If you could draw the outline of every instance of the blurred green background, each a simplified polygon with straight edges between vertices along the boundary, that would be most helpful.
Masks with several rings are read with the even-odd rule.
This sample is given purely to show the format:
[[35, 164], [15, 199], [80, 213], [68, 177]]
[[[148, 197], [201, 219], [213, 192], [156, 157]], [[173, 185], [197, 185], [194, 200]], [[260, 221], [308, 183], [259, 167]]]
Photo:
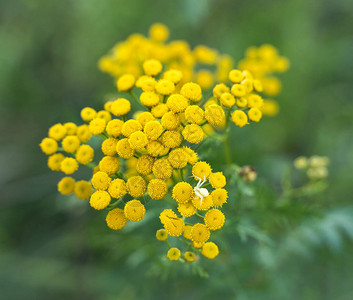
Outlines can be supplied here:
[[[291, 1], [271, 0], [232, 1], [228, 0], [157, 0], [153, 1], [133, 0], [74, 0], [50, 1], [28, 0], [0, 1], [0, 129], [2, 140], [0, 148], [0, 185], [1, 189], [0, 230], [0, 299], [208, 299], [219, 297], [230, 299], [353, 299], [352, 253], [353, 247], [353, 181], [351, 176], [353, 167], [353, 59], [353, 5], [351, 0], [295, 0]], [[97, 62], [116, 42], [135, 32], [146, 34], [150, 25], [156, 21], [165, 23], [171, 29], [171, 39], [186, 39], [191, 45], [204, 44], [231, 55], [238, 61], [247, 47], [267, 43], [275, 45], [291, 62], [290, 71], [282, 76], [284, 90], [277, 98], [282, 109], [277, 117], [264, 119], [259, 125], [233, 131], [233, 159], [240, 165], [250, 164], [258, 168], [260, 179], [277, 188], [285, 165], [300, 155], [327, 155], [331, 160], [328, 190], [317, 198], [323, 218], [296, 224], [274, 247], [260, 242], [231, 239], [232, 259], [226, 256], [204, 264], [210, 278], [201, 278], [177, 266], [161, 266], [160, 258], [166, 249], [154, 239], [154, 232], [160, 225], [158, 220], [149, 220], [151, 226], [131, 226], [120, 232], [113, 232], [105, 226], [105, 213], [96, 213], [78, 199], [61, 197], [55, 189], [60, 175], [49, 171], [38, 145], [50, 126], [56, 122], [79, 121], [79, 110], [85, 106], [100, 107], [106, 94], [115, 91], [112, 78], [98, 71]], [[167, 280], [160, 276], [164, 267], [171, 273]]]

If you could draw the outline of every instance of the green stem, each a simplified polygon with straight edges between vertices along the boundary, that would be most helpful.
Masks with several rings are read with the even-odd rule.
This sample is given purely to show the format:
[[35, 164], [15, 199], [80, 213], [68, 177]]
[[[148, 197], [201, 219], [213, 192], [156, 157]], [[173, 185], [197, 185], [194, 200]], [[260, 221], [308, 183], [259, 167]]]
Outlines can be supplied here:
[[195, 215], [202, 219], [204, 219], [204, 216], [200, 215], [197, 211], [195, 214]]
[[136, 95], [133, 91], [134, 90], [130, 90], [130, 91], [129, 93], [138, 106], [139, 106], [145, 110], [147, 110], [145, 106], [141, 104], [141, 103], [138, 99]]
[[227, 128], [226, 131], [224, 138], [223, 145], [226, 161], [226, 164], [229, 165], [232, 163], [231, 153], [230, 151], [229, 140], [230, 132], [230, 128]]

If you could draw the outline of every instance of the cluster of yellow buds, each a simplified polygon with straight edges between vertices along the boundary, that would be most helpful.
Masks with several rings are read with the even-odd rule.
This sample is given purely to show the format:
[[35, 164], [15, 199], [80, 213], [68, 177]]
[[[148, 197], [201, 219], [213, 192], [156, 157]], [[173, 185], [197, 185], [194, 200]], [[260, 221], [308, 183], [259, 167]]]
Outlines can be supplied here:
[[330, 162], [328, 157], [324, 156], [321, 156], [316, 155], [309, 157], [301, 156], [295, 159], [294, 164], [294, 165], [297, 169], [305, 171], [307, 176], [311, 179], [315, 180], [320, 179], [326, 178], [328, 175], [328, 170], [327, 168]]
[[[103, 110], [97, 111], [89, 106], [81, 110], [81, 117], [84, 123], [79, 126], [71, 122], [53, 125], [40, 145], [43, 152], [48, 155], [48, 167], [54, 171], [60, 171], [67, 175], [58, 182], [58, 191], [64, 195], [75, 194], [78, 198], [89, 201], [91, 207], [97, 210], [107, 210], [106, 223], [110, 229], [119, 230], [125, 227], [128, 221], [135, 222], [143, 220], [148, 206], [153, 205], [154, 200], [174, 203], [174, 209], [169, 207], [162, 211], [159, 218], [164, 228], [157, 231], [157, 240], [166, 241], [170, 249], [167, 255], [168, 259], [191, 262], [198, 258], [200, 254], [211, 259], [217, 256], [219, 252], [217, 245], [209, 240], [212, 232], [224, 227], [225, 215], [220, 210], [227, 201], [226, 178], [222, 172], [213, 172], [211, 167], [207, 162], [198, 160], [198, 152], [202, 150], [202, 142], [210, 136], [221, 133], [225, 129], [229, 129], [231, 121], [240, 128], [251, 122], [259, 122], [262, 116], [263, 99], [259, 94], [263, 89], [262, 82], [254, 77], [250, 71], [229, 68], [224, 83], [217, 83], [208, 94], [200, 83], [190, 81], [190, 72], [162, 56], [163, 51], [157, 52], [158, 46], [166, 52], [164, 43], [168, 36], [168, 29], [160, 24], [154, 24], [150, 31], [151, 39], [146, 39], [138, 35], [132, 37], [117, 46], [113, 56], [104, 58], [100, 63], [102, 68], [117, 76], [116, 84], [119, 95], [116, 100], [105, 102]], [[172, 53], [177, 53], [186, 60], [191, 55], [190, 60], [211, 64], [219, 60], [217, 53], [202, 46], [195, 48], [192, 54], [181, 52], [180, 42], [167, 47], [176, 47]], [[81, 165], [90, 168], [89, 180], [80, 180], [72, 178]], [[187, 246], [181, 259], [181, 251], [177, 248], [169, 246], [169, 237], [181, 239]], [[128, 66], [116, 68], [115, 63], [121, 64], [120, 60], [132, 63]], [[132, 112], [132, 103], [141, 107], [144, 111]], [[150, 52], [161, 54], [160, 59], [149, 58]], [[135, 60], [142, 57], [148, 58], [139, 64]], [[138, 51], [146, 51], [145, 56]], [[132, 65], [139, 67], [134, 71]]]

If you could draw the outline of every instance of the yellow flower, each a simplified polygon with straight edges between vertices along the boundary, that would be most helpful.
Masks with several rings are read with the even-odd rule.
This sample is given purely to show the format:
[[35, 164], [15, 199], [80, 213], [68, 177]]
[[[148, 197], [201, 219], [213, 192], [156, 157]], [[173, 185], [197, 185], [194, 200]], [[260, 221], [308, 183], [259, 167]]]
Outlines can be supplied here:
[[219, 253], [219, 249], [218, 249], [217, 245], [212, 242], [208, 242], [204, 244], [202, 248], [202, 255], [203, 255], [208, 258], [211, 259], [215, 258]]
[[114, 156], [117, 152], [116, 153], [116, 148], [118, 141], [117, 139], [113, 138], [107, 138], [102, 142], [101, 149], [104, 155], [110, 156]]
[[263, 90], [263, 86], [261, 81], [257, 79], [256, 78], [253, 82], [253, 86], [255, 91], [260, 92], [264, 91]]
[[143, 129], [147, 123], [151, 121], [154, 121], [155, 119], [155, 117], [151, 114], [153, 113], [147, 112], [141, 112], [137, 114], [136, 120], [142, 125]]
[[186, 98], [195, 102], [197, 102], [201, 100], [202, 96], [202, 92], [201, 88], [198, 84], [191, 82], [184, 84], [180, 91], [180, 94], [184, 96]]
[[137, 162], [136, 167], [137, 172], [144, 176], [148, 175], [152, 173], [152, 169], [154, 161], [154, 158], [149, 155], [145, 154], [147, 155], [142, 155], [142, 156], [138, 158]]
[[246, 95], [247, 93], [245, 86], [240, 84], [234, 84], [233, 86], [232, 84], [231, 92], [234, 96], [238, 97], [242, 97]]
[[111, 179], [106, 172], [98, 171], [93, 176], [91, 180], [91, 182], [93, 186], [96, 190], [104, 190], [108, 189], [109, 185], [110, 185]]
[[124, 213], [127, 219], [131, 221], [141, 221], [143, 218], [145, 214], [146, 210], [143, 204], [138, 200], [131, 200], [126, 203], [124, 207]]
[[107, 134], [115, 138], [119, 137], [122, 133], [122, 127], [124, 123], [122, 120], [116, 119], [112, 119], [114, 120], [109, 121], [106, 127]]
[[158, 105], [160, 101], [159, 95], [152, 91], [147, 91], [142, 93], [141, 92], [140, 99], [141, 103], [146, 106], [148, 107], [152, 107]]
[[175, 84], [176, 84], [181, 81], [181, 80], [183, 76], [181, 71], [180, 70], [172, 69], [165, 72], [164, 71], [163, 78], [170, 80]]
[[182, 142], [182, 137], [179, 131], [175, 131], [171, 130], [172, 131], [166, 130], [162, 135], [161, 140], [162, 144], [168, 148], [174, 148], [180, 146], [180, 145]]
[[185, 225], [184, 231], [183, 234], [184, 238], [189, 239], [187, 240], [192, 240], [191, 231], [193, 226], [189, 225]]
[[211, 173], [212, 170], [209, 164], [203, 161], [201, 161], [196, 163], [195, 163], [192, 169], [192, 173], [195, 178], [195, 176], [203, 180], [205, 179], [203, 178], [208, 178]]
[[200, 70], [196, 75], [196, 82], [202, 89], [207, 90], [212, 87], [213, 83], [213, 73], [208, 70]]
[[239, 108], [243, 108], [243, 107], [247, 106], [247, 104], [248, 102], [246, 97], [240, 97], [242, 98], [237, 98], [236, 103], [236, 104]]
[[77, 131], [77, 125], [74, 123], [72, 122], [68, 122], [64, 124], [64, 126], [66, 129], [66, 134], [69, 135], [75, 135]]
[[60, 166], [61, 171], [68, 175], [69, 174], [73, 174], [78, 169], [78, 165], [77, 161], [73, 158], [69, 157], [66, 157], [61, 161]]
[[123, 116], [129, 113], [131, 109], [131, 105], [129, 101], [127, 99], [121, 98], [119, 98], [113, 102], [111, 106], [111, 113], [116, 116]]
[[168, 250], [167, 257], [168, 257], [170, 261], [176, 261], [180, 258], [181, 254], [180, 250], [177, 248], [171, 248]]
[[117, 81], [117, 88], [119, 92], [129, 91], [133, 87], [135, 83], [135, 79], [134, 75], [130, 74], [123, 74]]
[[146, 61], [143, 63], [143, 68], [146, 75], [155, 76], [159, 74], [162, 70], [162, 66], [161, 62], [155, 59], [151, 59]]
[[144, 179], [140, 176], [133, 176], [128, 179], [126, 184], [128, 192], [132, 197], [140, 197], [144, 195], [146, 191], [146, 183]]
[[156, 23], [152, 25], [149, 30], [149, 34], [152, 40], [153, 40], [157, 42], [163, 42], [167, 40], [169, 36], [169, 29], [164, 24], [160, 23]]
[[122, 134], [127, 137], [130, 137], [131, 134], [137, 131], [141, 131], [142, 129], [142, 125], [137, 121], [133, 119], [131, 119], [127, 121], [123, 124], [122, 130]]
[[180, 124], [179, 118], [177, 114], [175, 114], [172, 112], [166, 112], [161, 119], [161, 123], [163, 127], [167, 130], [174, 130], [178, 128]]
[[197, 249], [203, 248], [201, 247], [206, 243], [202, 242], [197, 242], [193, 241], [193, 247]]
[[62, 144], [63, 149], [68, 153], [73, 153], [77, 150], [80, 145], [80, 141], [78, 137], [73, 135], [69, 135], [71, 136], [67, 136], [63, 139]]
[[61, 163], [64, 158], [65, 158], [63, 154], [59, 153], [55, 154], [54, 154], [48, 157], [48, 166], [51, 170], [56, 171], [60, 171], [61, 169]]
[[212, 104], [207, 107], [205, 111], [205, 117], [208, 122], [212, 125], [219, 127], [224, 126], [225, 122], [225, 115], [224, 111], [221, 106], [220, 106], [216, 104]]
[[214, 206], [213, 199], [212, 195], [208, 195], [210, 196], [204, 197], [202, 201], [201, 200], [198, 196], [194, 196], [192, 199], [192, 202], [195, 207], [199, 210], [200, 210], [204, 211], [209, 209], [210, 207]]
[[262, 79], [263, 89], [263, 93], [267, 95], [268, 96], [273, 97], [280, 93], [281, 89], [281, 83], [278, 78], [274, 77], [267, 77]]
[[107, 112], [111, 112], [111, 107], [113, 103], [113, 101], [108, 101], [104, 104], [104, 108]]
[[149, 182], [148, 187], [148, 193], [151, 198], [155, 200], [160, 200], [164, 198], [167, 195], [168, 191], [168, 186], [166, 182], [164, 180], [160, 179], [153, 179]]
[[157, 141], [152, 141], [147, 144], [146, 149], [148, 154], [154, 157], [161, 156], [167, 154], [169, 150], [169, 148], [163, 145], [161, 142]]
[[214, 87], [213, 92], [214, 97], [218, 99], [222, 96], [222, 94], [230, 91], [229, 86], [228, 88], [225, 84], [221, 83], [219, 84], [218, 84]]
[[173, 188], [172, 196], [177, 202], [182, 203], [187, 203], [193, 198], [194, 194], [193, 188], [192, 187], [189, 183], [185, 182], [178, 182]]
[[258, 108], [255, 107], [251, 108], [248, 112], [248, 116], [250, 120], [255, 122], [259, 122], [262, 117], [262, 113], [261, 112]]
[[49, 155], [54, 153], [57, 152], [58, 148], [58, 144], [57, 141], [51, 138], [44, 138], [40, 144], [41, 149], [45, 154]]
[[103, 134], [102, 133], [104, 132], [106, 125], [106, 121], [104, 119], [100, 118], [94, 118], [94, 119], [90, 121], [89, 128], [89, 129], [93, 135]]
[[167, 105], [170, 110], [175, 113], [177, 113], [184, 112], [186, 108], [187, 108], [189, 104], [189, 100], [187, 99], [183, 96], [179, 94], [172, 94], [174, 95], [169, 96], [167, 100]]
[[189, 202], [185, 203], [179, 203], [177, 208], [182, 217], [189, 217], [195, 214], [196, 212], [196, 207], [191, 203], [193, 202]]
[[77, 128], [77, 133], [76, 133], [81, 142], [84, 143], [90, 140], [90, 139], [92, 135], [91, 131], [89, 130], [89, 126], [87, 124], [83, 124]]
[[119, 158], [111, 156], [104, 156], [99, 163], [100, 172], [101, 171], [106, 172], [108, 175], [112, 175], [116, 173], [117, 173], [120, 168], [121, 164]]
[[167, 231], [168, 235], [173, 236], [178, 236], [182, 235], [185, 226], [184, 222], [181, 218], [175, 217], [165, 217], [163, 220], [161, 219], [162, 222], [166, 231]]
[[233, 123], [238, 126], [241, 127], [246, 126], [244, 125], [248, 124], [248, 118], [246, 114], [242, 111], [240, 110], [236, 110], [231, 114]]
[[93, 191], [90, 183], [84, 180], [83, 180], [76, 182], [74, 189], [74, 193], [78, 199], [85, 200], [89, 199]]
[[187, 125], [186, 125], [182, 132], [182, 134], [186, 141], [190, 142], [191, 143], [196, 144], [200, 143], [203, 139], [204, 137], [204, 133], [202, 129], [199, 125], [193, 124], [189, 124]]
[[174, 149], [169, 153], [168, 158], [168, 160], [174, 169], [175, 168], [183, 168], [187, 165], [189, 156], [183, 148], [176, 148], [178, 149]]
[[211, 230], [217, 230], [223, 227], [225, 221], [225, 217], [223, 213], [220, 210], [216, 209], [211, 209], [205, 214], [204, 221], [207, 227]]
[[220, 98], [221, 104], [229, 108], [231, 108], [235, 103], [235, 99], [233, 95], [227, 92], [225, 93], [223, 93]]
[[66, 128], [60, 123], [58, 123], [49, 128], [49, 130], [48, 134], [49, 138], [50, 138], [54, 139], [58, 141], [62, 139], [66, 134]]
[[97, 113], [96, 118], [100, 118], [105, 120], [107, 124], [111, 119], [111, 115], [108, 111], [102, 110], [98, 112]]
[[93, 108], [87, 107], [86, 107], [81, 110], [81, 115], [80, 113], [82, 120], [84, 120], [86, 122], [90, 122], [92, 120], [96, 117], [96, 112]]
[[135, 150], [131, 148], [131, 146], [128, 139], [126, 138], [119, 140], [116, 147], [117, 154], [121, 157], [127, 159], [133, 157]]
[[211, 194], [214, 206], [217, 207], [222, 207], [223, 204], [227, 202], [228, 194], [226, 190], [222, 188], [218, 188], [218, 189], [213, 190]]
[[148, 139], [146, 135], [141, 131], [134, 131], [130, 136], [128, 140], [130, 145], [132, 149], [139, 150], [143, 149], [147, 144], [148, 143]]
[[241, 70], [236, 69], [234, 69], [229, 72], [229, 80], [233, 83], [241, 83], [245, 76], [244, 75]]
[[257, 108], [261, 108], [263, 104], [263, 100], [260, 95], [254, 94], [250, 94], [247, 98], [247, 103], [249, 108], [255, 107]]
[[144, 132], [149, 139], [152, 140], [157, 140], [164, 130], [162, 125], [157, 121], [151, 121], [147, 122], [144, 128]]
[[74, 192], [75, 184], [75, 180], [71, 177], [64, 177], [59, 181], [58, 186], [58, 190], [61, 194], [66, 195], [68, 195]]
[[163, 179], [167, 179], [171, 177], [172, 175], [173, 169], [167, 158], [160, 158], [162, 159], [158, 159], [154, 162], [152, 170], [154, 175], [157, 177], [155, 178]]
[[277, 102], [273, 100], [264, 100], [263, 104], [264, 105], [260, 108], [264, 116], [265, 115], [270, 116], [274, 116], [278, 114], [279, 108], [279, 106]]
[[188, 251], [184, 253], [184, 259], [188, 262], [194, 262], [195, 260], [195, 254], [192, 252]]
[[192, 226], [191, 233], [192, 241], [197, 242], [205, 242], [209, 239], [210, 235], [210, 231], [205, 224], [198, 223]]
[[152, 106], [151, 112], [155, 118], [160, 118], [166, 113], [169, 111], [167, 104], [163, 103], [159, 103], [159, 104], [153, 107]]
[[166, 79], [160, 79], [155, 86], [156, 91], [160, 94], [163, 95], [169, 95], [174, 91], [175, 87], [174, 83], [170, 80]]
[[145, 92], [150, 92], [154, 91], [156, 83], [156, 80], [152, 77], [145, 75], [141, 76], [140, 76], [136, 82], [136, 87], [140, 88]]
[[162, 241], [163, 241], [167, 240], [168, 236], [168, 234], [165, 229], [160, 229], [156, 231], [156, 236], [157, 240]]
[[112, 181], [111, 182], [108, 188], [108, 191], [111, 196], [112, 197], [118, 199], [122, 197], [127, 193], [127, 189], [125, 181], [121, 179], [117, 178]]
[[188, 123], [191, 123], [199, 125], [200, 124], [204, 122], [204, 113], [203, 109], [196, 105], [190, 105], [192, 106], [188, 106], [185, 111], [185, 118]]
[[223, 188], [226, 184], [226, 179], [222, 172], [216, 172], [211, 174], [208, 179], [212, 187], [216, 189], [219, 188]]
[[186, 146], [183, 147], [183, 148], [186, 153], [187, 153], [188, 157], [188, 163], [192, 165], [194, 165], [198, 160], [198, 156], [196, 152], [190, 148]]
[[94, 155], [94, 151], [93, 148], [88, 145], [81, 145], [78, 149], [75, 155], [76, 160], [81, 164], [85, 165], [89, 163], [93, 160]]
[[127, 219], [124, 214], [124, 212], [123, 210], [119, 208], [112, 209], [114, 210], [109, 211], [106, 217], [106, 222], [108, 227], [114, 230], [119, 230], [126, 226], [127, 220]]
[[110, 204], [111, 200], [111, 198], [107, 191], [97, 191], [93, 193], [90, 198], [90, 206], [97, 210], [101, 210], [105, 208]]

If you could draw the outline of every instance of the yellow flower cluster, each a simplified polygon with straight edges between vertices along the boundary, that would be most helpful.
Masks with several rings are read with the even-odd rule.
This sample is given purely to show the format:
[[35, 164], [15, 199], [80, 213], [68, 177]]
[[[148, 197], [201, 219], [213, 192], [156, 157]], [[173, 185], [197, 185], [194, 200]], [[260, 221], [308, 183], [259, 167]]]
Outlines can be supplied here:
[[328, 168], [327, 168], [330, 162], [328, 157], [324, 156], [321, 156], [316, 155], [309, 157], [301, 156], [295, 159], [294, 164], [295, 167], [300, 170], [306, 171], [306, 174], [310, 179], [315, 180], [323, 179], [327, 177], [328, 175]]

